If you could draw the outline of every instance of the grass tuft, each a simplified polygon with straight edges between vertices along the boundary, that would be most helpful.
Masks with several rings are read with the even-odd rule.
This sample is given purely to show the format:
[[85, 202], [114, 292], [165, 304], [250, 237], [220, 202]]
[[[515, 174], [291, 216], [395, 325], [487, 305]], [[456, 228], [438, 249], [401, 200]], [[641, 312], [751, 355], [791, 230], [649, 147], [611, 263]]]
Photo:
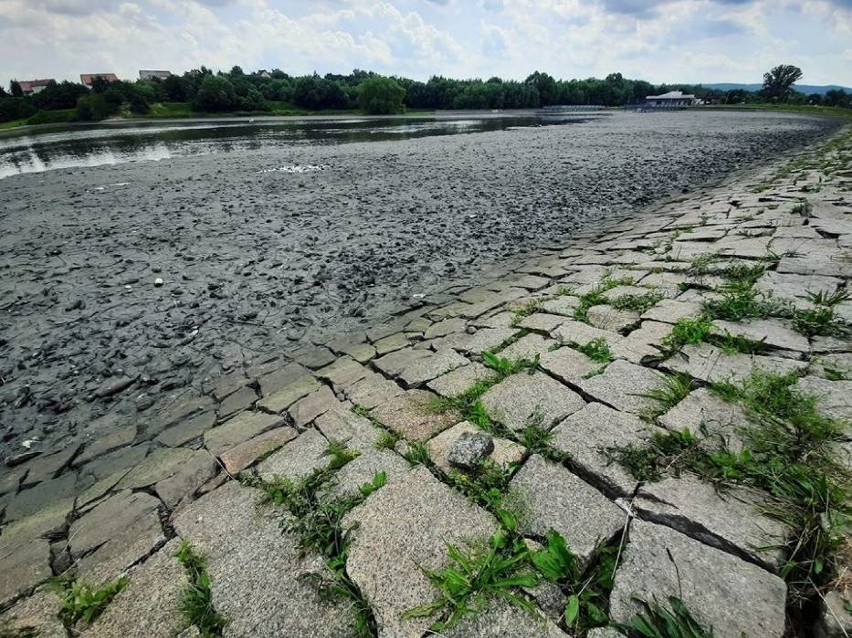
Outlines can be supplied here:
[[59, 616], [66, 628], [72, 629], [81, 621], [87, 624], [91, 624], [100, 617], [114, 597], [125, 588], [128, 582], [126, 577], [122, 577], [115, 581], [99, 588], [77, 580], [60, 580], [58, 584], [61, 597], [61, 605]]
[[183, 539], [176, 553], [176, 557], [186, 570], [189, 582], [182, 595], [181, 606], [181, 611], [190, 624], [197, 627], [202, 638], [212, 638], [222, 636], [226, 622], [223, 616], [216, 612], [212, 603], [212, 581], [206, 569], [206, 563], [202, 556], [196, 552], [187, 541]]
[[658, 404], [647, 409], [643, 415], [647, 420], [652, 421], [672, 408], [687, 396], [691, 390], [691, 385], [692, 381], [689, 375], [681, 373], [676, 373], [671, 375], [667, 375], [664, 380], [664, 386], [658, 389], [653, 390], [640, 396], [654, 400]]
[[656, 601], [650, 603], [646, 601], [637, 599], [643, 608], [639, 615], [625, 625], [618, 625], [618, 629], [626, 634], [628, 638], [713, 638], [714, 634], [712, 628], [707, 628], [696, 620], [680, 598], [674, 597], [668, 597], [669, 606], [666, 607]]

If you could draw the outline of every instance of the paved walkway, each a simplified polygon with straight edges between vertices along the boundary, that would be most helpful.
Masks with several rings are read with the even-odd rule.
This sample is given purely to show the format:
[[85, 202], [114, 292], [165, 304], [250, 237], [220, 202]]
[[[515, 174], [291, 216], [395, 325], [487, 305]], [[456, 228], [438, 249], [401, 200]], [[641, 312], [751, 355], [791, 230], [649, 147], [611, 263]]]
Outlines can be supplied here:
[[[87, 636], [353, 636], [360, 618], [368, 636], [420, 637], [452, 610], [437, 607], [424, 615], [405, 613], [434, 601], [438, 591], [426, 573], [449, 566], [448, 546], [475, 547], [490, 538], [524, 536], [537, 548], [554, 530], [567, 542], [576, 562], [576, 575], [514, 590], [537, 614], [495, 596], [442, 632], [441, 636], [619, 636], [617, 630], [592, 626], [630, 622], [642, 609], [636, 599], [666, 601], [674, 595], [719, 637], [782, 637], [789, 586], [780, 576], [792, 527], [767, 513], [769, 494], [743, 486], [720, 490], [699, 471], [676, 472], [678, 454], [649, 478], [630, 461], [690, 429], [691, 449], [740, 451], [750, 445], [741, 428], [755, 419], [755, 406], [720, 399], [719, 387], [746, 387], [762, 372], [802, 397], [816, 397], [816, 412], [836, 425], [852, 418], [851, 302], [843, 294], [852, 275], [852, 137], [847, 129], [834, 144], [762, 171], [642, 216], [585, 232], [564, 249], [552, 250], [482, 287], [449, 291], [444, 303], [426, 303], [353, 340], [306, 346], [292, 358], [263, 360], [218, 380], [203, 396], [181, 398], [157, 411], [143, 431], [114, 422], [94, 424], [81, 446], [17, 460], [0, 474], [0, 507], [5, 512], [0, 547], [0, 633], [34, 626], [42, 637], [72, 635], [59, 618], [62, 590], [44, 583], [65, 572], [97, 589], [126, 574], [125, 585], [94, 623], [77, 620], [73, 630]], [[827, 593], [820, 626], [829, 636], [847, 635], [851, 620], [838, 591]], [[182, 602], [191, 583], [211, 596], [212, 607], [225, 621], [217, 628], [187, 614]], [[175, 557], [183, 540], [203, 562], [206, 582]], [[585, 574], [604, 574], [613, 565], [614, 583], [577, 588]], [[562, 614], [575, 593], [581, 602], [579, 622]], [[599, 592], [600, 619], [589, 606], [585, 590]], [[349, 593], [329, 597], [319, 582]], [[329, 544], [310, 536], [330, 529]]]

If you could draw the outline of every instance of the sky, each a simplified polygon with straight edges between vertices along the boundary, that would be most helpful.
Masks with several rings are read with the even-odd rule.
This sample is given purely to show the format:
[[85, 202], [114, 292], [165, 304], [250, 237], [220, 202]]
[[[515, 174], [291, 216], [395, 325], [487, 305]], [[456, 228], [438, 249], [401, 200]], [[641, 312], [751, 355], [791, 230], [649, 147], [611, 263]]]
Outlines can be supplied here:
[[6, 87], [10, 79], [53, 78], [79, 80], [79, 73], [116, 73], [121, 79], [136, 79], [139, 69], [163, 69], [178, 73], [204, 65], [219, 71], [238, 65], [247, 70], [279, 68], [295, 76], [308, 73], [347, 73], [356, 68], [424, 80], [435, 74], [456, 78], [493, 77], [523, 79], [537, 69], [559, 78], [603, 77], [613, 72], [655, 83], [761, 82], [764, 72], [779, 64], [794, 64], [803, 70], [802, 84], [852, 84], [852, 0], [132, 0], [0, 0], [0, 81]]

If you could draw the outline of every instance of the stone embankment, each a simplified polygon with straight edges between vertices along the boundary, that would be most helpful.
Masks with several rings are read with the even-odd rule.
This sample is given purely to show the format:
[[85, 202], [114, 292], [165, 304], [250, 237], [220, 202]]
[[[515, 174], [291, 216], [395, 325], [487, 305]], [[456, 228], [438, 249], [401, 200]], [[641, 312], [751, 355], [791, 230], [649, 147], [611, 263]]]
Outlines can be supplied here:
[[116, 427], [83, 447], [19, 460], [0, 474], [0, 506], [5, 514], [0, 543], [1, 635], [166, 636], [621, 636], [636, 616], [668, 613], [713, 629], [715, 637], [781, 638], [787, 630], [826, 636], [850, 635], [848, 551], [842, 495], [848, 488], [850, 418], [852, 414], [852, 303], [846, 294], [852, 267], [852, 137], [847, 129], [826, 146], [642, 216], [585, 231], [560, 250], [549, 250], [514, 272], [479, 288], [457, 290], [446, 305], [425, 305], [353, 339], [306, 346], [295, 361], [272, 358], [220, 379], [208, 397], [174, 403], [163, 416], [155, 446], [135, 444], [136, 430]]

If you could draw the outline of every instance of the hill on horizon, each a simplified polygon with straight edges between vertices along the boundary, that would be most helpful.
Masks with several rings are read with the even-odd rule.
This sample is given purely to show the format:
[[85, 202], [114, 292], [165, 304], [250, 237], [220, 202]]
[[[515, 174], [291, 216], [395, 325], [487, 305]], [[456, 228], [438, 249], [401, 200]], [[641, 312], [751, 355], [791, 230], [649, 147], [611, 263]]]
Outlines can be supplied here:
[[[824, 95], [830, 90], [842, 90], [848, 93], [852, 93], [852, 88], [836, 85], [811, 85], [797, 84], [792, 87], [798, 91], [807, 95], [814, 94]], [[723, 83], [701, 83], [702, 87], [727, 91], [740, 89], [748, 91], [757, 91], [762, 88], [762, 84]]]

